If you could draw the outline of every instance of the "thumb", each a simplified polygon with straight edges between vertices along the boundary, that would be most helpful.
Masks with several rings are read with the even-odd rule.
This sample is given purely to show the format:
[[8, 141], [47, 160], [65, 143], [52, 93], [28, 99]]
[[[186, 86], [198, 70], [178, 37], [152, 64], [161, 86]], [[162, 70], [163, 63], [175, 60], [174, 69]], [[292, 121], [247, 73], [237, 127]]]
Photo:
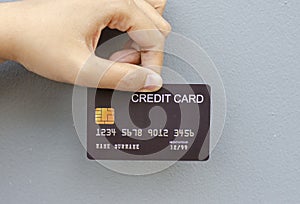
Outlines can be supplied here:
[[151, 92], [156, 91], [160, 89], [162, 85], [162, 80], [161, 76], [152, 70], [135, 65], [126, 63], [115, 62], [101, 58], [97, 57], [96, 55], [92, 55], [87, 61], [81, 69], [77, 71], [78, 75], [75, 84], [88, 87], [99, 88], [115, 89], [123, 91], [144, 92]]

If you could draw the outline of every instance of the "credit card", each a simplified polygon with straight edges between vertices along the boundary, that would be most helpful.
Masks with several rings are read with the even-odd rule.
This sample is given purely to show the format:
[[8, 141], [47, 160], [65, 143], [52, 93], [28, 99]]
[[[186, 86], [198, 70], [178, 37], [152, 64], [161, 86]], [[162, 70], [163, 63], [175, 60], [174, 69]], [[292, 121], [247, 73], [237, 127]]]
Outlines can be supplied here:
[[87, 157], [92, 160], [144, 160], [167, 161], [208, 161], [209, 155], [210, 105], [211, 105], [210, 86], [203, 84], [165, 84], [159, 91], [152, 93], [139, 93], [125, 92], [102, 89], [88, 89], [87, 126]]

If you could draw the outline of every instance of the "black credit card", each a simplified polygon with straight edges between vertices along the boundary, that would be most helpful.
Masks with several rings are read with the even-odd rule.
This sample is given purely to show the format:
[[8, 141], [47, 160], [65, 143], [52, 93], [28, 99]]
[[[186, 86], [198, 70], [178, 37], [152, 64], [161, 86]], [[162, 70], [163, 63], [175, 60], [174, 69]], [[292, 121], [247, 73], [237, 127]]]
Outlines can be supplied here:
[[210, 87], [204, 84], [166, 84], [159, 91], [152, 93], [140, 93], [124, 92], [102, 89], [88, 89], [87, 126], [87, 155], [90, 160], [145, 160], [172, 161], [176, 160], [185, 161], [203, 161], [208, 160], [209, 156], [210, 105], [211, 104]]

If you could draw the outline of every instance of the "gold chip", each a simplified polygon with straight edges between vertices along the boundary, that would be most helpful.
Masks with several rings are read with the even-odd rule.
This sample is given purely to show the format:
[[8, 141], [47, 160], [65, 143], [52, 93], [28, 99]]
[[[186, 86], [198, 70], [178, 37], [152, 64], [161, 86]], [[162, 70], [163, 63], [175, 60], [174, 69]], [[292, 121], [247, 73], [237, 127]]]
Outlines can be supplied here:
[[107, 124], [111, 125], [114, 124], [115, 121], [114, 110], [113, 108], [96, 108], [95, 111], [95, 123], [99, 125], [103, 124]]

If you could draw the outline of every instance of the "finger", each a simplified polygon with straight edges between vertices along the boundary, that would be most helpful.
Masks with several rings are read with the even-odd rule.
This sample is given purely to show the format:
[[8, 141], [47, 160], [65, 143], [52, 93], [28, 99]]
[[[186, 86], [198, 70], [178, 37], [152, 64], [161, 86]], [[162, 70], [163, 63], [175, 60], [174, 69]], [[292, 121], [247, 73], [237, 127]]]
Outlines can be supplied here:
[[134, 41], [131, 46], [140, 53], [141, 59], [141, 66], [152, 70], [159, 74], [161, 73], [162, 65], [163, 65], [164, 55], [163, 50], [164, 42], [160, 41], [162, 42], [157, 41], [156, 45], [150, 46], [143, 46], [143, 42], [139, 41], [139, 38], [144, 35], [143, 32], [152, 32], [148, 30], [147, 31], [133, 32], [129, 33], [129, 35]]
[[143, 11], [145, 15], [149, 17], [161, 32], [166, 36], [171, 32], [171, 26], [156, 10], [148, 3], [142, 0], [135, 0], [136, 5]]
[[144, 68], [148, 68], [160, 73], [163, 62], [163, 53], [165, 37], [158, 29], [154, 23], [137, 7], [134, 3], [126, 4], [124, 3], [128, 1], [123, 1], [124, 5], [122, 7], [122, 13], [126, 13], [123, 15], [113, 15], [109, 22], [108, 27], [112, 29], [117, 29], [123, 31], [127, 31], [129, 36], [135, 43], [139, 45], [141, 54], [141, 64]]
[[[132, 30], [128, 32], [128, 34], [133, 41], [133, 45], [136, 45], [135, 49], [140, 49], [137, 51], [140, 51], [141, 55], [141, 65], [146, 68], [150, 69], [160, 74], [162, 68], [164, 56], [163, 52], [164, 48], [165, 37], [163, 35], [156, 27], [148, 17], [144, 15], [144, 19], [140, 18], [139, 17], [136, 21], [136, 25], [132, 27]], [[149, 26], [153, 28], [151, 29], [145, 27], [145, 23], [146, 21]]]
[[154, 8], [162, 15], [164, 12], [166, 6], [167, 0], [144, 0], [148, 3]]
[[115, 62], [128, 63], [139, 65], [141, 64], [141, 55], [137, 50], [133, 49], [126, 49], [119, 51], [112, 54], [109, 59], [110, 60]]
[[162, 84], [162, 80], [161, 76], [154, 72], [148, 69], [138, 66], [126, 63], [112, 62], [112, 61], [100, 58], [94, 55], [92, 55], [84, 66], [78, 71], [78, 76], [75, 84], [88, 87], [100, 88], [115, 89], [125, 91], [136, 91], [149, 92], [156, 91], [161, 88]]

